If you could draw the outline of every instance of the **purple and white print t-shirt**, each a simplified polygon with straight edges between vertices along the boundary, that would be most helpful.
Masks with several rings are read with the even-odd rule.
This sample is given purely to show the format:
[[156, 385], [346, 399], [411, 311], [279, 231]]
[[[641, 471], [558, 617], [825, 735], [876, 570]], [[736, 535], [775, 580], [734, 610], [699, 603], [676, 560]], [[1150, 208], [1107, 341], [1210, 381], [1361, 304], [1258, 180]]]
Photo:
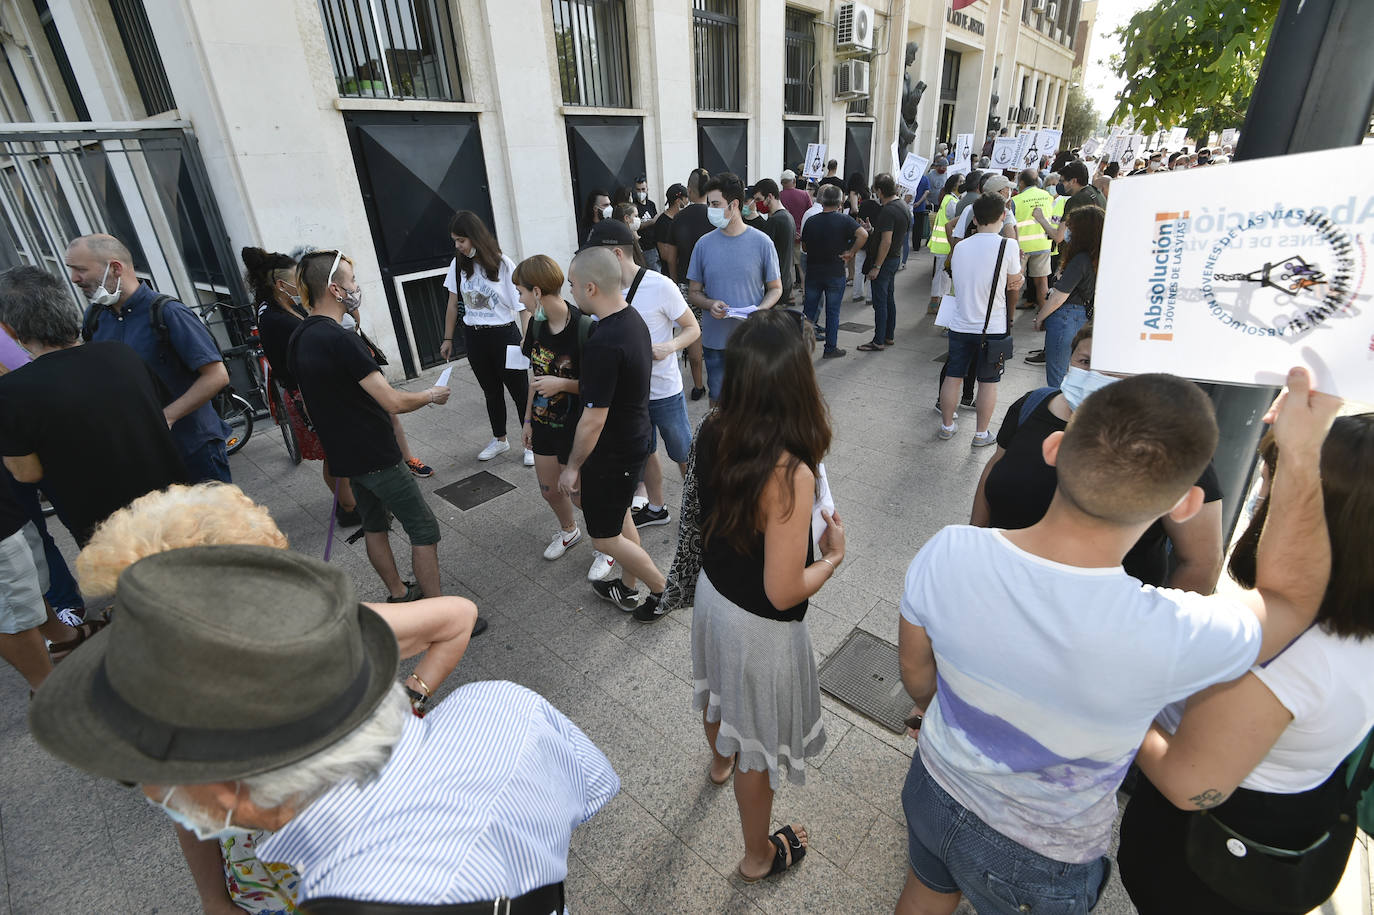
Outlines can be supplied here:
[[916, 555], [908, 570], [901, 605], [902, 617], [927, 632], [936, 658], [938, 689], [920, 730], [919, 753], [931, 776], [956, 800], [1002, 834], [1047, 857], [1069, 863], [1086, 863], [1106, 853], [1116, 812], [1115, 794], [1153, 718], [1167, 705], [1208, 686], [1242, 676], [1256, 660], [1262, 636], [1257, 618], [1245, 607], [1228, 599], [1142, 585], [1119, 568], [1081, 568], [1058, 563], [1020, 550], [996, 530], [954, 525], [943, 529]]

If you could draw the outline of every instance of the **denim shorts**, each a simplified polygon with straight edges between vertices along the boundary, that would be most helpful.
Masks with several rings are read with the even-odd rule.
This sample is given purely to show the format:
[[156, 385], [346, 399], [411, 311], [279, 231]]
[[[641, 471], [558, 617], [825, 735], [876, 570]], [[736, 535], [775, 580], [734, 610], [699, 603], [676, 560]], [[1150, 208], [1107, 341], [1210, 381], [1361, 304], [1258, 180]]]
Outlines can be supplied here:
[[1029, 911], [1041, 915], [1085, 915], [1095, 906], [1110, 873], [1110, 861], [1106, 857], [1084, 864], [1067, 863], [1044, 857], [996, 831], [956, 801], [928, 774], [918, 750], [913, 759], [901, 796], [909, 830], [909, 863], [917, 878], [930, 889], [943, 893], [962, 892], [980, 915], [1016, 915]]
[[[980, 372], [984, 367], [978, 364], [983, 336], [979, 333], [967, 333], [950, 330], [948, 336], [948, 356], [946, 364], [946, 372], [948, 376], [962, 378], [974, 373], [978, 373], [977, 382], [990, 384], [1000, 382], [1002, 373], [994, 367], [986, 373]], [[999, 340], [1005, 338], [1008, 334], [988, 334], [988, 340]]]
[[668, 455], [671, 460], [678, 463], [685, 463], [688, 459], [692, 437], [692, 433], [687, 414], [685, 395], [681, 391], [672, 396], [656, 400], [650, 400], [648, 405], [651, 427], [650, 453], [657, 452], [658, 437], [661, 432]]

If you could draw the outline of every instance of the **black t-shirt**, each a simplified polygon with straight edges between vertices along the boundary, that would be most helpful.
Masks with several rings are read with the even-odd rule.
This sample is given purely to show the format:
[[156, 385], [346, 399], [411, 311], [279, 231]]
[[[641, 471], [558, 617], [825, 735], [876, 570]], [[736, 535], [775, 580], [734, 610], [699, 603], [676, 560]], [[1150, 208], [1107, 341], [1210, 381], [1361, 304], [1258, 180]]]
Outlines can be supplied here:
[[260, 342], [273, 374], [283, 387], [292, 391], [296, 390], [297, 384], [288, 367], [287, 351], [290, 338], [306, 316], [286, 311], [274, 304], [259, 305], [257, 320]]
[[7, 469], [0, 463], [0, 540], [6, 539], [18, 532], [29, 520], [28, 516], [12, 491], [13, 480]]
[[877, 241], [873, 248], [875, 259], [884, 233], [891, 230], [892, 234], [884, 263], [895, 258], [900, 261], [903, 250], [903, 240], [910, 229], [911, 219], [910, 211], [902, 200], [899, 198], [882, 205], [876, 218], [871, 217], [874, 227], [873, 235]]
[[657, 218], [652, 228], [652, 241], [655, 245], [660, 244], [673, 245], [673, 235], [675, 218], [666, 211]]
[[[1031, 526], [1042, 519], [1052, 500], [1057, 484], [1057, 470], [1044, 462], [1042, 444], [1053, 432], [1065, 430], [1067, 423], [1052, 413], [1048, 406], [1054, 395], [1045, 396], [1021, 424], [1020, 417], [1023, 405], [1034, 391], [1010, 405], [997, 437], [998, 445], [1006, 451], [989, 472], [985, 485], [985, 494], [990, 510], [990, 527], [1006, 529], [1019, 529]], [[1126, 571], [1146, 584], [1164, 586], [1168, 576], [1167, 537], [1162, 521], [1157, 520], [1141, 537], [1122, 561]], [[1209, 463], [1196, 484], [1203, 489], [1205, 502], [1215, 502], [1223, 497], [1214, 467]]]
[[801, 239], [806, 249], [807, 272], [816, 271], [820, 274], [832, 275], [843, 273], [845, 264], [839, 257], [853, 245], [859, 225], [853, 218], [836, 210], [817, 213], [807, 219], [802, 229]]
[[[643, 249], [655, 243], [654, 233], [656, 222], [652, 225], [642, 225], [638, 232], [639, 243]], [[653, 219], [657, 214], [656, 205], [651, 201], [640, 203], [636, 201], [634, 205], [641, 220]]]
[[[559, 333], [553, 335], [547, 321], [531, 320], [528, 324], [521, 350], [530, 358], [534, 377], [550, 375], [566, 379], [579, 379], [581, 356], [579, 345], [579, 323], [583, 315], [573, 303], [566, 303], [569, 311], [567, 323]], [[530, 420], [552, 430], [574, 430], [581, 413], [581, 399], [577, 392], [560, 392], [550, 396], [534, 393]]]
[[43, 469], [42, 486], [80, 547], [84, 546], [97, 524], [141, 495], [187, 480], [187, 473], [162, 411], [171, 398], [164, 384], [133, 348], [118, 342], [97, 342], [48, 353], [0, 378], [0, 454], [7, 456], [37, 455]]
[[1063, 268], [1054, 290], [1068, 294], [1066, 304], [1090, 306], [1094, 301], [1097, 276], [1090, 256], [1085, 252], [1079, 252]]
[[607, 418], [597, 443], [586, 461], [614, 464], [640, 460], [648, 453], [650, 426], [648, 409], [652, 363], [652, 346], [647, 326], [635, 308], [627, 306], [619, 311], [600, 319], [592, 330], [584, 348], [580, 372], [580, 391], [585, 408], [608, 408]]
[[842, 192], [846, 192], [846, 184], [837, 176], [828, 176], [821, 179], [818, 183], [818, 188], [827, 185], [833, 185], [839, 188]]
[[329, 316], [315, 315], [302, 322], [289, 340], [288, 361], [290, 373], [296, 380], [317, 434], [325, 451], [332, 475], [344, 477], [360, 476], [396, 465], [401, 461], [401, 454], [395, 438], [390, 415], [360, 384], [362, 380], [380, 369], [360, 337], [345, 329]]
[[1095, 186], [1089, 185], [1072, 195], [1065, 204], [1064, 213], [1065, 218], [1076, 209], [1082, 206], [1096, 206], [1105, 209], [1107, 200]]
[[705, 204], [691, 204], [681, 210], [673, 222], [671, 243], [676, 247], [677, 282], [686, 283], [691, 256], [697, 241], [703, 236], [714, 230], [707, 214], [708, 209]]

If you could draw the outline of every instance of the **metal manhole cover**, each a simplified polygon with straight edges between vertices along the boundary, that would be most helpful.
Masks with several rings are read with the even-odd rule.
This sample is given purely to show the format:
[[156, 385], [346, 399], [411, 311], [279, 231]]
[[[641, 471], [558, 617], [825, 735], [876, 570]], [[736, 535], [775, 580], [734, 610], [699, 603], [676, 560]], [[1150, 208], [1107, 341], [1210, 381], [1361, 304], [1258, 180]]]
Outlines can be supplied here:
[[860, 333], [868, 332], [873, 330], [875, 326], [854, 322], [844, 322], [837, 326], [839, 330]]
[[515, 488], [514, 485], [486, 471], [482, 471], [443, 487], [435, 491], [437, 495], [464, 511], [471, 509]]
[[898, 648], [866, 631], [855, 628], [839, 648], [824, 662], [819, 671], [820, 688], [854, 710], [874, 720], [895, 733], [905, 733], [905, 719], [911, 712], [913, 702], [903, 686], [900, 674]]

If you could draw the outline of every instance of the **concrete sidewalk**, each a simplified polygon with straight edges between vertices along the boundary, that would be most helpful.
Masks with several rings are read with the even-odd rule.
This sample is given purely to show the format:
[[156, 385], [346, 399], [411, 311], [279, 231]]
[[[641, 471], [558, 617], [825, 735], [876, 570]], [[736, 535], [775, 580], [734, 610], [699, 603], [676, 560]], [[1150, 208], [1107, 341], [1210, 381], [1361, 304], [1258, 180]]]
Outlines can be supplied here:
[[[578, 547], [555, 563], [540, 556], [556, 525], [517, 449], [484, 465], [474, 457], [490, 436], [480, 393], [465, 365], [453, 373], [451, 402], [403, 418], [414, 452], [437, 470], [422, 485], [444, 529], [440, 553], [444, 590], [473, 598], [491, 623], [441, 692], [473, 680], [504, 677], [543, 693], [584, 729], [608, 755], [622, 778], [623, 792], [574, 837], [569, 877], [570, 909], [576, 913], [890, 913], [905, 878], [907, 838], [899, 792], [915, 745], [823, 696], [828, 742], [802, 788], [786, 785], [775, 799], [775, 822], [803, 822], [811, 833], [811, 853], [797, 870], [751, 887], [733, 876], [742, 852], [734, 796], [707, 783], [708, 751], [691, 701], [688, 610], [647, 627], [595, 598], [584, 578], [592, 550]], [[971, 449], [971, 415], [951, 442], [938, 442], [934, 395], [944, 341], [925, 315], [932, 258], [920, 252], [897, 278], [899, 317], [896, 348], [872, 355], [854, 350], [869, 334], [841, 332], [847, 358], [816, 363], [837, 433], [826, 469], [848, 532], [848, 561], [812, 601], [807, 619], [820, 662], [857, 626], [895, 643], [903, 573], [915, 551], [943, 525], [967, 521], [974, 485], [992, 449]], [[166, 818], [129, 790], [87, 777], [46, 756], [26, 733], [24, 684], [9, 668], [0, 672], [0, 821], [0, 915], [197, 913], [198, 901]], [[270, 509], [296, 550], [319, 556], [323, 551], [331, 499], [314, 462], [292, 467], [276, 430], [268, 425], [231, 462], [236, 482]], [[489, 471], [517, 488], [465, 513], [432, 492], [480, 470]], [[1041, 342], [1023, 311], [1016, 327], [1018, 352], [1001, 387], [997, 424], [1008, 403], [1043, 380], [1043, 370], [1023, 364], [1020, 356]], [[351, 571], [365, 600], [385, 596], [361, 548], [335, 539], [333, 561]], [[643, 530], [646, 546], [664, 569], [670, 563], [678, 529], [672, 524]], [[1353, 872], [1354, 901], [1324, 911], [1369, 915], [1367, 853]], [[1097, 913], [1124, 915], [1134, 910], [1114, 875]], [[869, 305], [846, 302], [844, 320], [873, 327]], [[681, 488], [670, 474], [668, 501], [675, 515]], [[705, 400], [688, 405], [694, 426], [706, 410]], [[392, 542], [406, 569], [404, 537], [398, 532]]]

